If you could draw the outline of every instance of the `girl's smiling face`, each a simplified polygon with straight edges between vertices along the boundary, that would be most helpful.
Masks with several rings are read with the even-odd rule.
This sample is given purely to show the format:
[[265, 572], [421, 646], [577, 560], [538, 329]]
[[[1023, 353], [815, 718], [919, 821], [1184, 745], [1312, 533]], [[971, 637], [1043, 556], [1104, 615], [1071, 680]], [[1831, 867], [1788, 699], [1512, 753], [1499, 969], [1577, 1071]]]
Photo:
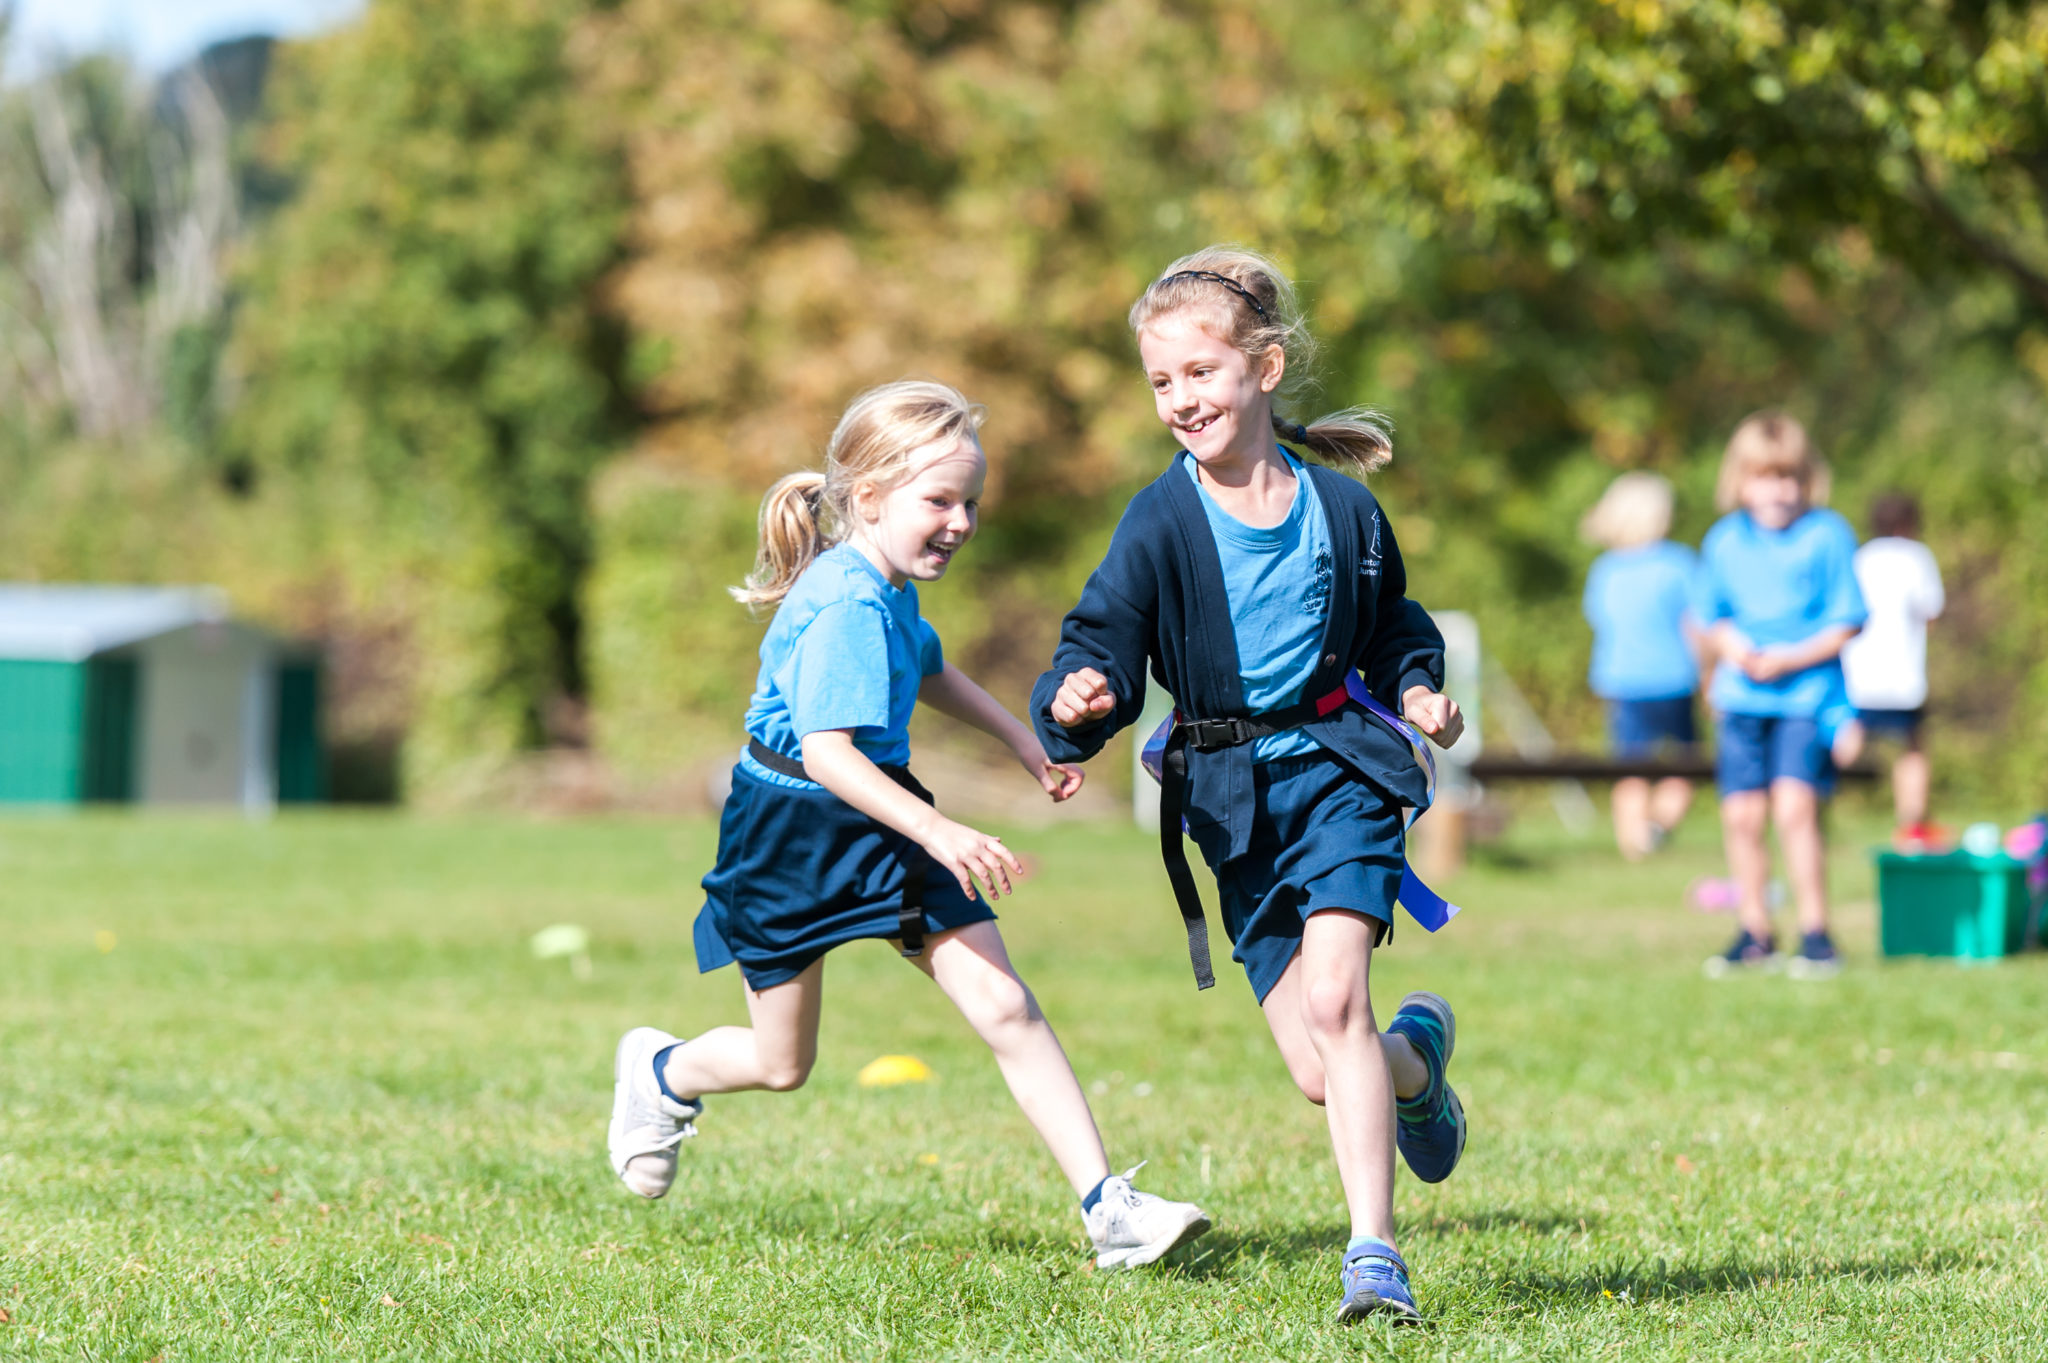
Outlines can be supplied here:
[[1791, 525], [1806, 510], [1807, 494], [1801, 479], [1793, 473], [1759, 468], [1746, 474], [1737, 485], [1738, 502], [1756, 524], [1767, 530], [1781, 530]]
[[1234, 346], [1200, 325], [1192, 313], [1179, 312], [1152, 320], [1137, 335], [1141, 359], [1154, 393], [1157, 414], [1200, 464], [1231, 462], [1242, 456], [1261, 457], [1273, 444], [1271, 396], [1284, 375], [1285, 359], [1281, 348], [1273, 345], [1256, 364]]
[[974, 533], [987, 469], [985, 457], [974, 438], [958, 435], [914, 451], [909, 458], [910, 476], [884, 493], [865, 487], [855, 497], [856, 524], [850, 537], [866, 558], [897, 588], [911, 580], [934, 581], [942, 577], [955, 554]]

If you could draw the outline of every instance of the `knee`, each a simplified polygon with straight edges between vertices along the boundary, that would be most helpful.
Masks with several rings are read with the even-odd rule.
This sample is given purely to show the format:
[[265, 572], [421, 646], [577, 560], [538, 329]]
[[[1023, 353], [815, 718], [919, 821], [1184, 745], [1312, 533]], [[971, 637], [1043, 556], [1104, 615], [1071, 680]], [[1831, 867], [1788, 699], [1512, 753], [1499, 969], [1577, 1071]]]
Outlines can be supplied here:
[[1297, 1070], [1292, 1073], [1293, 1078], [1305, 1099], [1316, 1106], [1324, 1106], [1326, 1098], [1325, 1075], [1319, 1069], [1312, 1073], [1307, 1073]]
[[992, 971], [976, 990], [971, 1005], [971, 1020], [978, 1031], [988, 1034], [1024, 1027], [1036, 1021], [1039, 1016], [1035, 998], [1022, 981], [1009, 973]]
[[1369, 1029], [1371, 1025], [1370, 1004], [1363, 991], [1349, 980], [1335, 978], [1310, 981], [1304, 988], [1302, 998], [1303, 1021], [1311, 1036], [1320, 1039], [1332, 1039]]
[[776, 1092], [789, 1092], [800, 1088], [805, 1084], [813, 1067], [814, 1056], [798, 1056], [771, 1060], [764, 1065], [762, 1075], [763, 1088]]
[[1730, 833], [1753, 837], [1761, 835], [1766, 821], [1767, 813], [1766, 801], [1761, 792], [1745, 792], [1725, 797], [1722, 804], [1722, 818], [1724, 826]]

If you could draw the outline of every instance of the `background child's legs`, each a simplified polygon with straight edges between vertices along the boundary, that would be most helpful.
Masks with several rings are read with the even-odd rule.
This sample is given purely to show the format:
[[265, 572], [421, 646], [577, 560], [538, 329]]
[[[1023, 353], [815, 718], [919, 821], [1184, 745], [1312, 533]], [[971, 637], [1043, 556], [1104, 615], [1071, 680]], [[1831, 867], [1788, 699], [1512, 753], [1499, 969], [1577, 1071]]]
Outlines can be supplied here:
[[1772, 814], [1797, 909], [1802, 933], [1825, 932], [1828, 922], [1823, 841], [1819, 817], [1819, 793], [1813, 785], [1790, 777], [1773, 780], [1769, 794]]
[[1896, 824], [1902, 827], [1909, 827], [1923, 823], [1927, 815], [1931, 770], [1929, 760], [1924, 750], [1921, 732], [1916, 728], [1909, 731], [1905, 737], [1905, 750], [1898, 755], [1892, 766], [1892, 782]]
[[1764, 840], [1770, 800], [1767, 790], [1730, 791], [1721, 796], [1721, 814], [1729, 871], [1737, 891], [1740, 925], [1758, 940], [1769, 940], [1771, 923], [1766, 897], [1769, 863]]
[[1651, 850], [1651, 790], [1649, 781], [1637, 776], [1616, 780], [1611, 797], [1611, 807], [1617, 848], [1626, 859], [1639, 860]]
[[1683, 821], [1689, 809], [1693, 794], [1691, 782], [1681, 777], [1667, 777], [1657, 782], [1651, 793], [1649, 803], [1649, 818], [1658, 826], [1668, 831], [1673, 830]]
[[1393, 1245], [1392, 1196], [1396, 1091], [1411, 1097], [1427, 1085], [1427, 1069], [1403, 1036], [1380, 1036], [1369, 1000], [1370, 949], [1379, 925], [1364, 915], [1340, 911], [1313, 912], [1304, 925], [1302, 948], [1262, 1003], [1284, 1061], [1306, 1097], [1324, 1105], [1354, 1235], [1369, 1235]]
[[815, 1063], [822, 994], [823, 958], [818, 959], [794, 979], [758, 992], [744, 985], [751, 1027], [717, 1027], [670, 1049], [663, 1076], [670, 1092], [683, 1098], [756, 1089], [788, 1091], [802, 1086]]
[[995, 923], [983, 921], [928, 937], [925, 951], [911, 962], [934, 980], [990, 1049], [1016, 1102], [1046, 1145], [1078, 1196], [1086, 1197], [1109, 1173], [1105, 1150], [1080, 1085], [1059, 1042], [1028, 987], [1017, 976]]

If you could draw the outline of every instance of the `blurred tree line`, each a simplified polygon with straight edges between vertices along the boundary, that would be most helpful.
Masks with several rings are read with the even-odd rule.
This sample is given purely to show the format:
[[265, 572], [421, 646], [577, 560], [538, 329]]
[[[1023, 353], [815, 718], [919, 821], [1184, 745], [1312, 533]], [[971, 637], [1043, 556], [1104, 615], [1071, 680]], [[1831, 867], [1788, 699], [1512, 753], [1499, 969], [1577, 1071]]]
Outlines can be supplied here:
[[1576, 521], [1611, 475], [1648, 466], [1679, 483], [1683, 535], [1705, 529], [1720, 442], [1745, 411], [1783, 403], [1805, 416], [1837, 466], [1837, 503], [1854, 521], [1881, 487], [1917, 491], [1955, 597], [1933, 652], [1947, 778], [1979, 795], [2036, 796], [2048, 747], [2048, 551], [2034, 525], [2048, 470], [2048, 4], [1547, 0], [1261, 6], [1238, 0], [770, 0], [374, 0], [361, 22], [302, 45], [235, 45], [153, 85], [100, 57], [0, 93], [0, 562], [8, 576], [217, 579], [251, 610], [330, 641], [339, 740], [403, 744], [409, 788], [433, 799], [479, 794], [542, 745], [588, 742], [629, 778], [652, 777], [733, 745], [760, 628], [724, 596], [751, 558], [754, 503], [773, 475], [812, 459], [854, 391], [911, 372], [951, 380], [990, 406], [991, 505], [980, 542], [925, 604], [956, 659], [1019, 701], [1127, 496], [1172, 454], [1138, 380], [1122, 314], [1145, 280], [1182, 250], [1230, 238], [1276, 253], [1303, 282], [1326, 346], [1322, 399], [1379, 405], [1396, 421], [1396, 463], [1379, 477], [1425, 603], [1474, 611], [1488, 645], [1561, 734], [1592, 742]]

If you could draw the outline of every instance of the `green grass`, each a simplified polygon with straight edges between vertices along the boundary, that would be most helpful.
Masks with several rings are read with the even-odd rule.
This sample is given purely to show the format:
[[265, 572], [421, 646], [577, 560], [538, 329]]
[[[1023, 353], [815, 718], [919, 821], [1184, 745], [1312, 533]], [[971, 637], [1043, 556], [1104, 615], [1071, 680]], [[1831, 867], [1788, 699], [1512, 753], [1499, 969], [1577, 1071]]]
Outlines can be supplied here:
[[[1701, 980], [1697, 965], [1729, 928], [1678, 908], [1678, 888], [1716, 863], [1710, 829], [1696, 822], [1663, 860], [1633, 868], [1536, 820], [1455, 883], [1467, 914], [1436, 939], [1406, 924], [1378, 964], [1377, 999], [1427, 985], [1459, 1007], [1457, 1081], [1474, 1125], [1466, 1162], [1444, 1186], [1396, 1183], [1401, 1234], [1432, 1329], [1337, 1329], [1328, 1324], [1344, 1224], [1320, 1118], [1289, 1086], [1240, 974], [1197, 996], [1151, 841], [1122, 828], [1016, 833], [1045, 869], [1003, 918], [1014, 952], [1072, 1053], [1120, 1167], [1147, 1158], [1146, 1186], [1204, 1202], [1218, 1228], [1163, 1272], [1092, 1274], [1071, 1199], [972, 1038], [923, 979], [874, 943], [832, 958], [821, 1065], [801, 1093], [714, 1099], [671, 1198], [644, 1205], [614, 1182], [602, 1153], [613, 1039], [641, 1020], [689, 1031], [742, 1016], [734, 972], [696, 976], [687, 943], [713, 830], [701, 822], [446, 823], [335, 814], [274, 821], [98, 817], [0, 820], [0, 1309], [0, 1357], [109, 1359], [837, 1357], [2038, 1359], [2048, 1156], [2048, 976], [2039, 957], [1981, 969], [1875, 962], [1863, 840], [1840, 837], [1835, 868], [1851, 970], [1835, 983]], [[524, 939], [557, 920], [583, 923], [594, 935], [594, 977], [530, 958]], [[937, 1082], [889, 1091], [856, 1087], [859, 1065], [896, 1050], [924, 1056]]]

